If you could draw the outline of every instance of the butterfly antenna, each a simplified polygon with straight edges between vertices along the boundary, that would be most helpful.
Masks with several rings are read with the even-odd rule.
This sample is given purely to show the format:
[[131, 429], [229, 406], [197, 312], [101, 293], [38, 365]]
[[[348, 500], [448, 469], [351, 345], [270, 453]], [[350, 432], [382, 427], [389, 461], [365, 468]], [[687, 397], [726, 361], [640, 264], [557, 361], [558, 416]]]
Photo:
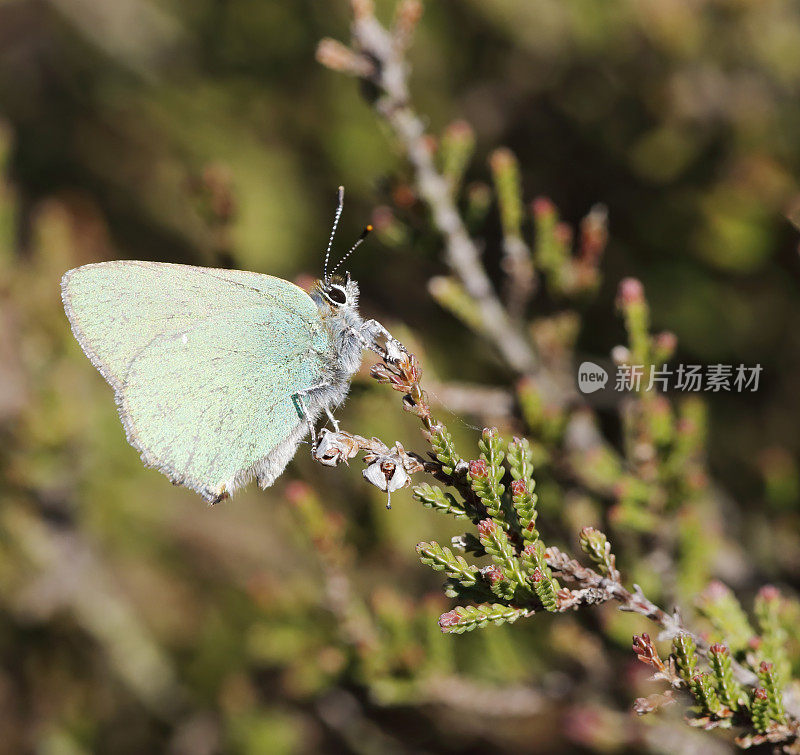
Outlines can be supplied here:
[[337, 262], [330, 275], [331, 277], [362, 243], [369, 233], [373, 230], [373, 226], [370, 224], [365, 227], [354, 244], [346, 254]]
[[344, 186], [338, 186], [338, 202], [334, 220], [329, 240], [326, 251], [323, 273], [323, 281], [327, 283], [329, 279], [327, 269], [333, 242], [338, 226], [343, 209], [344, 195]]

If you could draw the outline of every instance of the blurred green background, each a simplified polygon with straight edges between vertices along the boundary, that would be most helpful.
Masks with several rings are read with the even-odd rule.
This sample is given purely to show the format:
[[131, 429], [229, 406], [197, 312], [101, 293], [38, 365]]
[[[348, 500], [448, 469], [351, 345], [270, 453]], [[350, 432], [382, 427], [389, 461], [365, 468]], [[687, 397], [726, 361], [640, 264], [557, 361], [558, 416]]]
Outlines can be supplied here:
[[[430, 377], [506, 385], [511, 377], [426, 295], [427, 279], [443, 271], [440, 244], [421, 207], [402, 201], [408, 167], [352, 80], [318, 66], [313, 55], [320, 37], [348, 38], [348, 5], [308, 0], [103, 0], [3, 0], [0, 4], [0, 118], [3, 167], [0, 212], [0, 752], [110, 753], [487, 751], [676, 749], [633, 725], [624, 711], [632, 689], [571, 617], [549, 617], [475, 637], [440, 637], [435, 618], [446, 606], [436, 576], [418, 566], [415, 543], [457, 533], [399, 492], [391, 514], [355, 469], [321, 469], [301, 451], [277, 486], [265, 492], [252, 488], [214, 509], [142, 466], [119, 426], [110, 391], [71, 339], [57, 285], [65, 269], [101, 259], [134, 258], [244, 268], [293, 279], [319, 274], [338, 184], [348, 187], [338, 248], [345, 249], [377, 208], [389, 207], [405, 226], [402, 244], [370, 240], [348, 266], [362, 289], [362, 312], [383, 322], [417, 350]], [[458, 117], [474, 125], [479, 151], [468, 178], [486, 181], [485, 157], [499, 144], [513, 148], [521, 162], [526, 196], [549, 195], [572, 223], [598, 201], [608, 205], [611, 235], [600, 296], [585, 307], [580, 354], [602, 357], [624, 337], [612, 303], [620, 277], [640, 276], [652, 304], [654, 327], [678, 334], [680, 363], [760, 363], [764, 369], [758, 394], [711, 395], [711, 471], [731, 498], [729, 520], [763, 577], [797, 585], [800, 566], [796, 516], [800, 443], [800, 313], [797, 231], [789, 219], [800, 215], [800, 6], [788, 0], [442, 0], [428, 3], [411, 53], [413, 94], [434, 135]], [[340, 417], [347, 429], [422, 450], [418, 430], [390, 393], [361, 377]], [[500, 231], [490, 221], [485, 254], [492, 269], [499, 258]], [[566, 715], [546, 717], [569, 676], [573, 680]], [[444, 416], [465, 445], [477, 434]], [[585, 667], [569, 647], [580, 641]], [[632, 622], [618, 632], [624, 648]], [[377, 3], [387, 18], [393, 4]]]

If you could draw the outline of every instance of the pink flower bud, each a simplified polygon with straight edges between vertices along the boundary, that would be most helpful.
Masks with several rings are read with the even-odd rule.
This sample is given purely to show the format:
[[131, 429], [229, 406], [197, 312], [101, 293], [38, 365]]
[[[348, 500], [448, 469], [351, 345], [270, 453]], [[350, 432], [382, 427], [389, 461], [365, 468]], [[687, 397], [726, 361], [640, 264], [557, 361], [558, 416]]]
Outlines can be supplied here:
[[717, 602], [730, 594], [729, 588], [721, 582], [717, 580], [712, 580], [703, 592], [702, 596], [706, 601]]
[[462, 119], [453, 121], [447, 128], [446, 131], [447, 136], [455, 139], [464, 140], [470, 140], [474, 137], [474, 132], [470, 124], [466, 121]]
[[513, 496], [519, 496], [524, 495], [527, 491], [527, 484], [526, 480], [516, 480], [511, 483], [511, 491]]
[[677, 336], [673, 333], [669, 331], [664, 331], [656, 335], [655, 339], [656, 347], [660, 350], [670, 353], [674, 352], [677, 346]]
[[758, 598], [764, 601], [772, 602], [780, 600], [780, 592], [774, 585], [765, 585], [758, 591]]
[[488, 466], [485, 460], [480, 459], [478, 460], [473, 460], [469, 462], [469, 476], [476, 478], [484, 478], [488, 477]]
[[459, 613], [455, 610], [448, 611], [440, 616], [438, 621], [439, 625], [443, 630], [445, 629], [459, 624], [461, 618]]
[[492, 170], [496, 172], [501, 172], [514, 167], [516, 163], [516, 159], [513, 154], [508, 148], [500, 147], [493, 151], [489, 159]]
[[629, 277], [622, 280], [619, 286], [618, 293], [618, 305], [622, 307], [634, 304], [638, 304], [644, 302], [644, 290], [641, 282], [637, 279]]
[[554, 215], [556, 211], [554, 204], [548, 197], [541, 196], [534, 199], [531, 204], [532, 211], [536, 217], [540, 217], [548, 215]]
[[482, 574], [489, 583], [489, 584], [493, 586], [502, 581], [506, 579], [501, 570], [496, 566], [489, 566]]

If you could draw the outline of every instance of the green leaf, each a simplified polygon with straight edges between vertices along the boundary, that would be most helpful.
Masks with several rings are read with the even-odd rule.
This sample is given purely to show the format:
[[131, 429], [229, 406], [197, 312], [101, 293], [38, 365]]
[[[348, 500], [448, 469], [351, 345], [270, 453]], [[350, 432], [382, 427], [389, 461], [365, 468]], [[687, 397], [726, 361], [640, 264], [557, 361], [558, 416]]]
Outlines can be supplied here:
[[430, 442], [437, 460], [442, 464], [442, 468], [445, 474], [452, 475], [455, 469], [463, 463], [463, 461], [455, 449], [454, 443], [451, 435], [445, 426], [440, 425], [430, 434]]
[[718, 581], [712, 581], [698, 600], [698, 609], [710, 622], [716, 631], [719, 641], [725, 643], [733, 653], [737, 653], [747, 648], [751, 639], [755, 634], [740, 604], [729, 588]]
[[723, 708], [715, 689], [710, 676], [706, 673], [701, 673], [694, 676], [690, 683], [690, 689], [701, 710], [701, 714], [720, 717], [722, 714]]
[[443, 513], [452, 515], [456, 518], [468, 518], [465, 505], [457, 501], [455, 497], [451, 494], [446, 492], [437, 486], [433, 486], [427, 483], [423, 483], [414, 487], [412, 490], [413, 497], [420, 501], [423, 505]]
[[688, 634], [679, 634], [673, 640], [673, 653], [678, 671], [680, 676], [686, 684], [691, 686], [692, 677], [694, 677], [697, 664], [696, 646], [694, 641]]
[[528, 612], [524, 609], [511, 607], [496, 603], [494, 604], [483, 604], [475, 606], [460, 606], [440, 616], [439, 624], [443, 632], [459, 634], [483, 627], [490, 623], [497, 625], [505, 623], [512, 623]]
[[479, 576], [479, 571], [476, 567], [469, 564], [462, 556], [453, 554], [449, 548], [443, 547], [435, 542], [422, 542], [415, 546], [421, 561], [435, 570], [445, 572], [447, 576], [458, 581], [465, 586], [471, 586], [475, 584]]
[[586, 553], [602, 575], [616, 580], [619, 575], [615, 565], [615, 557], [611, 550], [611, 546], [606, 536], [603, 532], [591, 527], [584, 527], [580, 534], [580, 543], [582, 550]]
[[786, 723], [786, 717], [781, 688], [773, 664], [766, 662], [762, 662], [759, 667], [757, 674], [759, 681], [767, 696], [766, 714], [771, 720], [781, 724]]
[[714, 677], [716, 690], [722, 703], [733, 711], [738, 710], [744, 697], [743, 690], [733, 677], [731, 657], [727, 647], [718, 643], [716, 643], [709, 648], [708, 660]]
[[527, 571], [529, 580], [533, 585], [535, 593], [547, 611], [558, 612], [558, 592], [561, 588], [557, 580], [553, 577], [544, 557], [545, 547], [540, 539], [535, 542], [527, 545], [524, 549], [522, 555], [522, 561]]
[[478, 524], [478, 530], [481, 543], [486, 551], [501, 570], [503, 574], [514, 586], [527, 590], [528, 585], [526, 576], [523, 571], [521, 562], [516, 555], [507, 533], [497, 522], [491, 519], [485, 519]]
[[447, 180], [452, 194], [457, 193], [468, 165], [474, 153], [475, 147], [475, 137], [474, 132], [469, 124], [461, 119], [450, 124], [442, 135], [439, 153], [441, 168], [443, 174]]

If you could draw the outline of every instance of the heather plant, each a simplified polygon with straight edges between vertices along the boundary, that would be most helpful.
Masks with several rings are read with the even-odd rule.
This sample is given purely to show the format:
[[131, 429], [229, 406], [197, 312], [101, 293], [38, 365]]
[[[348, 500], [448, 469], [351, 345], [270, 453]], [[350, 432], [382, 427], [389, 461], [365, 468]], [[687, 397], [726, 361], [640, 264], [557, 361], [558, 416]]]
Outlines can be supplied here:
[[[174, 27], [148, 38], [153, 48], [109, 44], [103, 14], [82, 21], [87, 35], [101, 46], [102, 77], [87, 89], [55, 51], [65, 22], [50, 23], [41, 48], [59, 62], [17, 101], [0, 94], [13, 122], [0, 133], [0, 478], [0, 748], [13, 752], [242, 752], [595, 751], [712, 752], [739, 745], [797, 748], [800, 605], [786, 583], [796, 562], [797, 475], [790, 451], [764, 449], [767, 514], [742, 493], [738, 507], [707, 459], [713, 427], [706, 401], [639, 388], [611, 406], [595, 404], [576, 390], [574, 370], [593, 343], [592, 316], [615, 307], [620, 320], [610, 363], [660, 369], [680, 352], [676, 335], [653, 327], [664, 290], [640, 282], [625, 250], [604, 258], [629, 200], [640, 239], [662, 253], [649, 272], [683, 252], [672, 236], [676, 217], [697, 213], [703, 221], [693, 242], [715, 271], [751, 271], [775, 239], [768, 218], [787, 197], [796, 143], [781, 137], [781, 93], [796, 85], [793, 12], [789, 4], [695, 3], [587, 4], [577, 1], [463, 3], [465, 28], [477, 20], [546, 61], [566, 121], [599, 135], [588, 156], [536, 174], [541, 192], [573, 169], [584, 177], [579, 209], [522, 190], [537, 166], [529, 151], [499, 147], [480, 159], [496, 113], [513, 125], [508, 101], [485, 100], [440, 130], [444, 70], [415, 85], [409, 60], [442, 42], [442, 7], [410, 0], [398, 3], [391, 26], [378, 20], [391, 4], [352, 0], [352, 43], [323, 40], [315, 67], [306, 44], [289, 67], [304, 84], [264, 71], [260, 55], [297, 40], [296, 12], [325, 34], [341, 20], [328, 6], [264, 3], [239, 17], [226, 5], [198, 3], [186, 12], [186, 34], [196, 29], [203, 77], [194, 80], [170, 46]], [[371, 219], [385, 257], [375, 257], [386, 308], [363, 286], [364, 305], [393, 331], [355, 383], [338, 432], [324, 431], [311, 459], [302, 449], [280, 484], [267, 493], [252, 490], [209, 510], [144, 470], [124, 442], [102, 381], [90, 378], [63, 319], [56, 283], [64, 269], [91, 260], [145, 254], [287, 275], [317, 242], [304, 177], [327, 160], [316, 181], [321, 198], [346, 174], [348, 187], [375, 169], [383, 178], [365, 193], [382, 201]], [[625, 168], [661, 187], [694, 169], [692, 189], [612, 198], [613, 185], [584, 180], [616, 154], [630, 124], [615, 111], [597, 126], [603, 102], [558, 67], [572, 44], [581, 64], [616, 82], [628, 44], [650, 40], [653, 58], [623, 80], [654, 120], [624, 154]], [[47, 149], [67, 144], [100, 199], [94, 204], [78, 192], [34, 203], [28, 184], [34, 103], [50, 115], [57, 72], [80, 97], [79, 121]], [[749, 329], [731, 314], [730, 329], [714, 331], [697, 311], [708, 291], [687, 279], [688, 293], [669, 314], [695, 344], [713, 340], [746, 345]], [[514, 98], [541, 86], [529, 57], [503, 73]], [[731, 136], [711, 167], [692, 163], [705, 141], [729, 126]], [[348, 112], [321, 130], [307, 97]], [[429, 328], [409, 324], [427, 296], [441, 309]], [[283, 154], [280, 127], [305, 147], [295, 163]], [[354, 113], [345, 93], [357, 89], [337, 73], [354, 76], [367, 106]], [[159, 80], [158, 60], [174, 61], [178, 79]], [[741, 99], [754, 85], [763, 107], [755, 112]], [[464, 67], [457, 50], [443, 45], [440, 59]], [[343, 468], [360, 455], [365, 480]], [[739, 407], [729, 413], [751, 429], [755, 420]], [[770, 311], [752, 319], [766, 335]], [[716, 41], [698, 54], [703, 34]]]
[[[533, 617], [538, 612], [560, 613], [614, 601], [620, 610], [640, 614], [660, 626], [659, 640], [672, 641], [672, 653], [665, 664], [647, 632], [634, 636], [633, 648], [639, 660], [655, 669], [654, 678], [688, 694], [691, 705], [688, 723], [708, 729], [738, 726], [740, 747], [769, 742], [792, 750], [800, 731], [799, 711], [788, 712], [800, 683], [791, 681], [788, 635], [780, 617], [794, 615], [800, 604], [765, 586], [755, 602], [760, 631], [754, 631], [735, 597], [721, 582], [713, 581], [695, 601], [698, 619], [712, 625], [713, 645], [688, 628], [678, 607], [667, 613], [648, 597], [639, 583], [647, 584], [658, 600], [686, 601], [711, 575], [715, 553], [723, 538], [718, 502], [704, 466], [703, 407], [695, 400], [674, 408], [665, 396], [638, 383], [621, 409], [621, 453], [604, 438], [592, 413], [571, 390], [575, 321], [569, 313], [526, 321], [527, 306], [538, 287], [565, 301], [591, 295], [598, 285], [600, 260], [607, 238], [605, 209], [595, 207], [583, 221], [576, 250], [571, 229], [559, 221], [556, 209], [546, 198], [534, 200], [528, 209], [535, 241], [532, 249], [524, 240], [525, 212], [516, 157], [506, 148], [497, 149], [489, 159], [494, 189], [461, 186], [475, 141], [468, 124], [454, 123], [437, 142], [428, 137], [408, 95], [405, 53], [422, 9], [417, 0], [402, 0], [390, 30], [380, 25], [368, 0], [353, 0], [352, 47], [328, 39], [319, 44], [318, 57], [327, 67], [356, 76], [370, 85], [372, 103], [405, 150], [412, 167], [411, 191], [426, 205], [443, 240], [451, 277], [431, 281], [430, 292], [442, 305], [498, 351], [520, 378], [516, 388], [520, 419], [531, 437], [502, 438], [495, 428], [484, 428], [475, 460], [460, 455], [447, 428], [433, 418], [421, 385], [419, 363], [401, 344], [389, 345], [371, 375], [404, 394], [402, 406], [422, 419], [432, 462], [414, 454], [412, 463], [402, 447], [378, 460], [370, 451], [377, 440], [355, 442], [369, 464], [381, 463], [385, 476], [377, 486], [391, 490], [397, 469], [396, 487], [410, 484], [409, 474], [426, 472], [438, 482], [415, 484], [412, 495], [426, 507], [459, 520], [470, 520], [475, 528], [453, 538], [449, 547], [432, 540], [416, 545], [421, 562], [446, 576], [444, 593], [458, 604], [438, 617], [443, 633], [458, 634]], [[590, 567], [545, 541], [546, 523], [540, 523], [535, 473], [545, 466], [559, 483], [591, 496], [613, 498], [606, 520], [627, 544], [625, 558], [638, 581], [631, 591], [625, 588], [610, 541], [604, 531], [588, 525], [580, 529], [579, 543]], [[641, 283], [631, 277], [621, 282], [617, 302], [629, 340], [613, 352], [619, 365], [643, 365], [646, 374], [656, 374], [674, 354], [677, 339], [669, 332], [651, 335], [647, 302]], [[504, 297], [497, 296], [466, 224], [493, 201], [497, 204], [503, 243]], [[660, 571], [675, 583], [658, 585], [642, 549], [658, 549], [669, 562]], [[642, 715], [675, 701], [672, 691], [637, 699], [634, 708]], [[325, 463], [337, 463], [358, 453], [353, 451]], [[354, 436], [338, 432], [346, 444]], [[463, 214], [457, 203], [466, 194]], [[367, 467], [363, 476], [376, 484]]]

